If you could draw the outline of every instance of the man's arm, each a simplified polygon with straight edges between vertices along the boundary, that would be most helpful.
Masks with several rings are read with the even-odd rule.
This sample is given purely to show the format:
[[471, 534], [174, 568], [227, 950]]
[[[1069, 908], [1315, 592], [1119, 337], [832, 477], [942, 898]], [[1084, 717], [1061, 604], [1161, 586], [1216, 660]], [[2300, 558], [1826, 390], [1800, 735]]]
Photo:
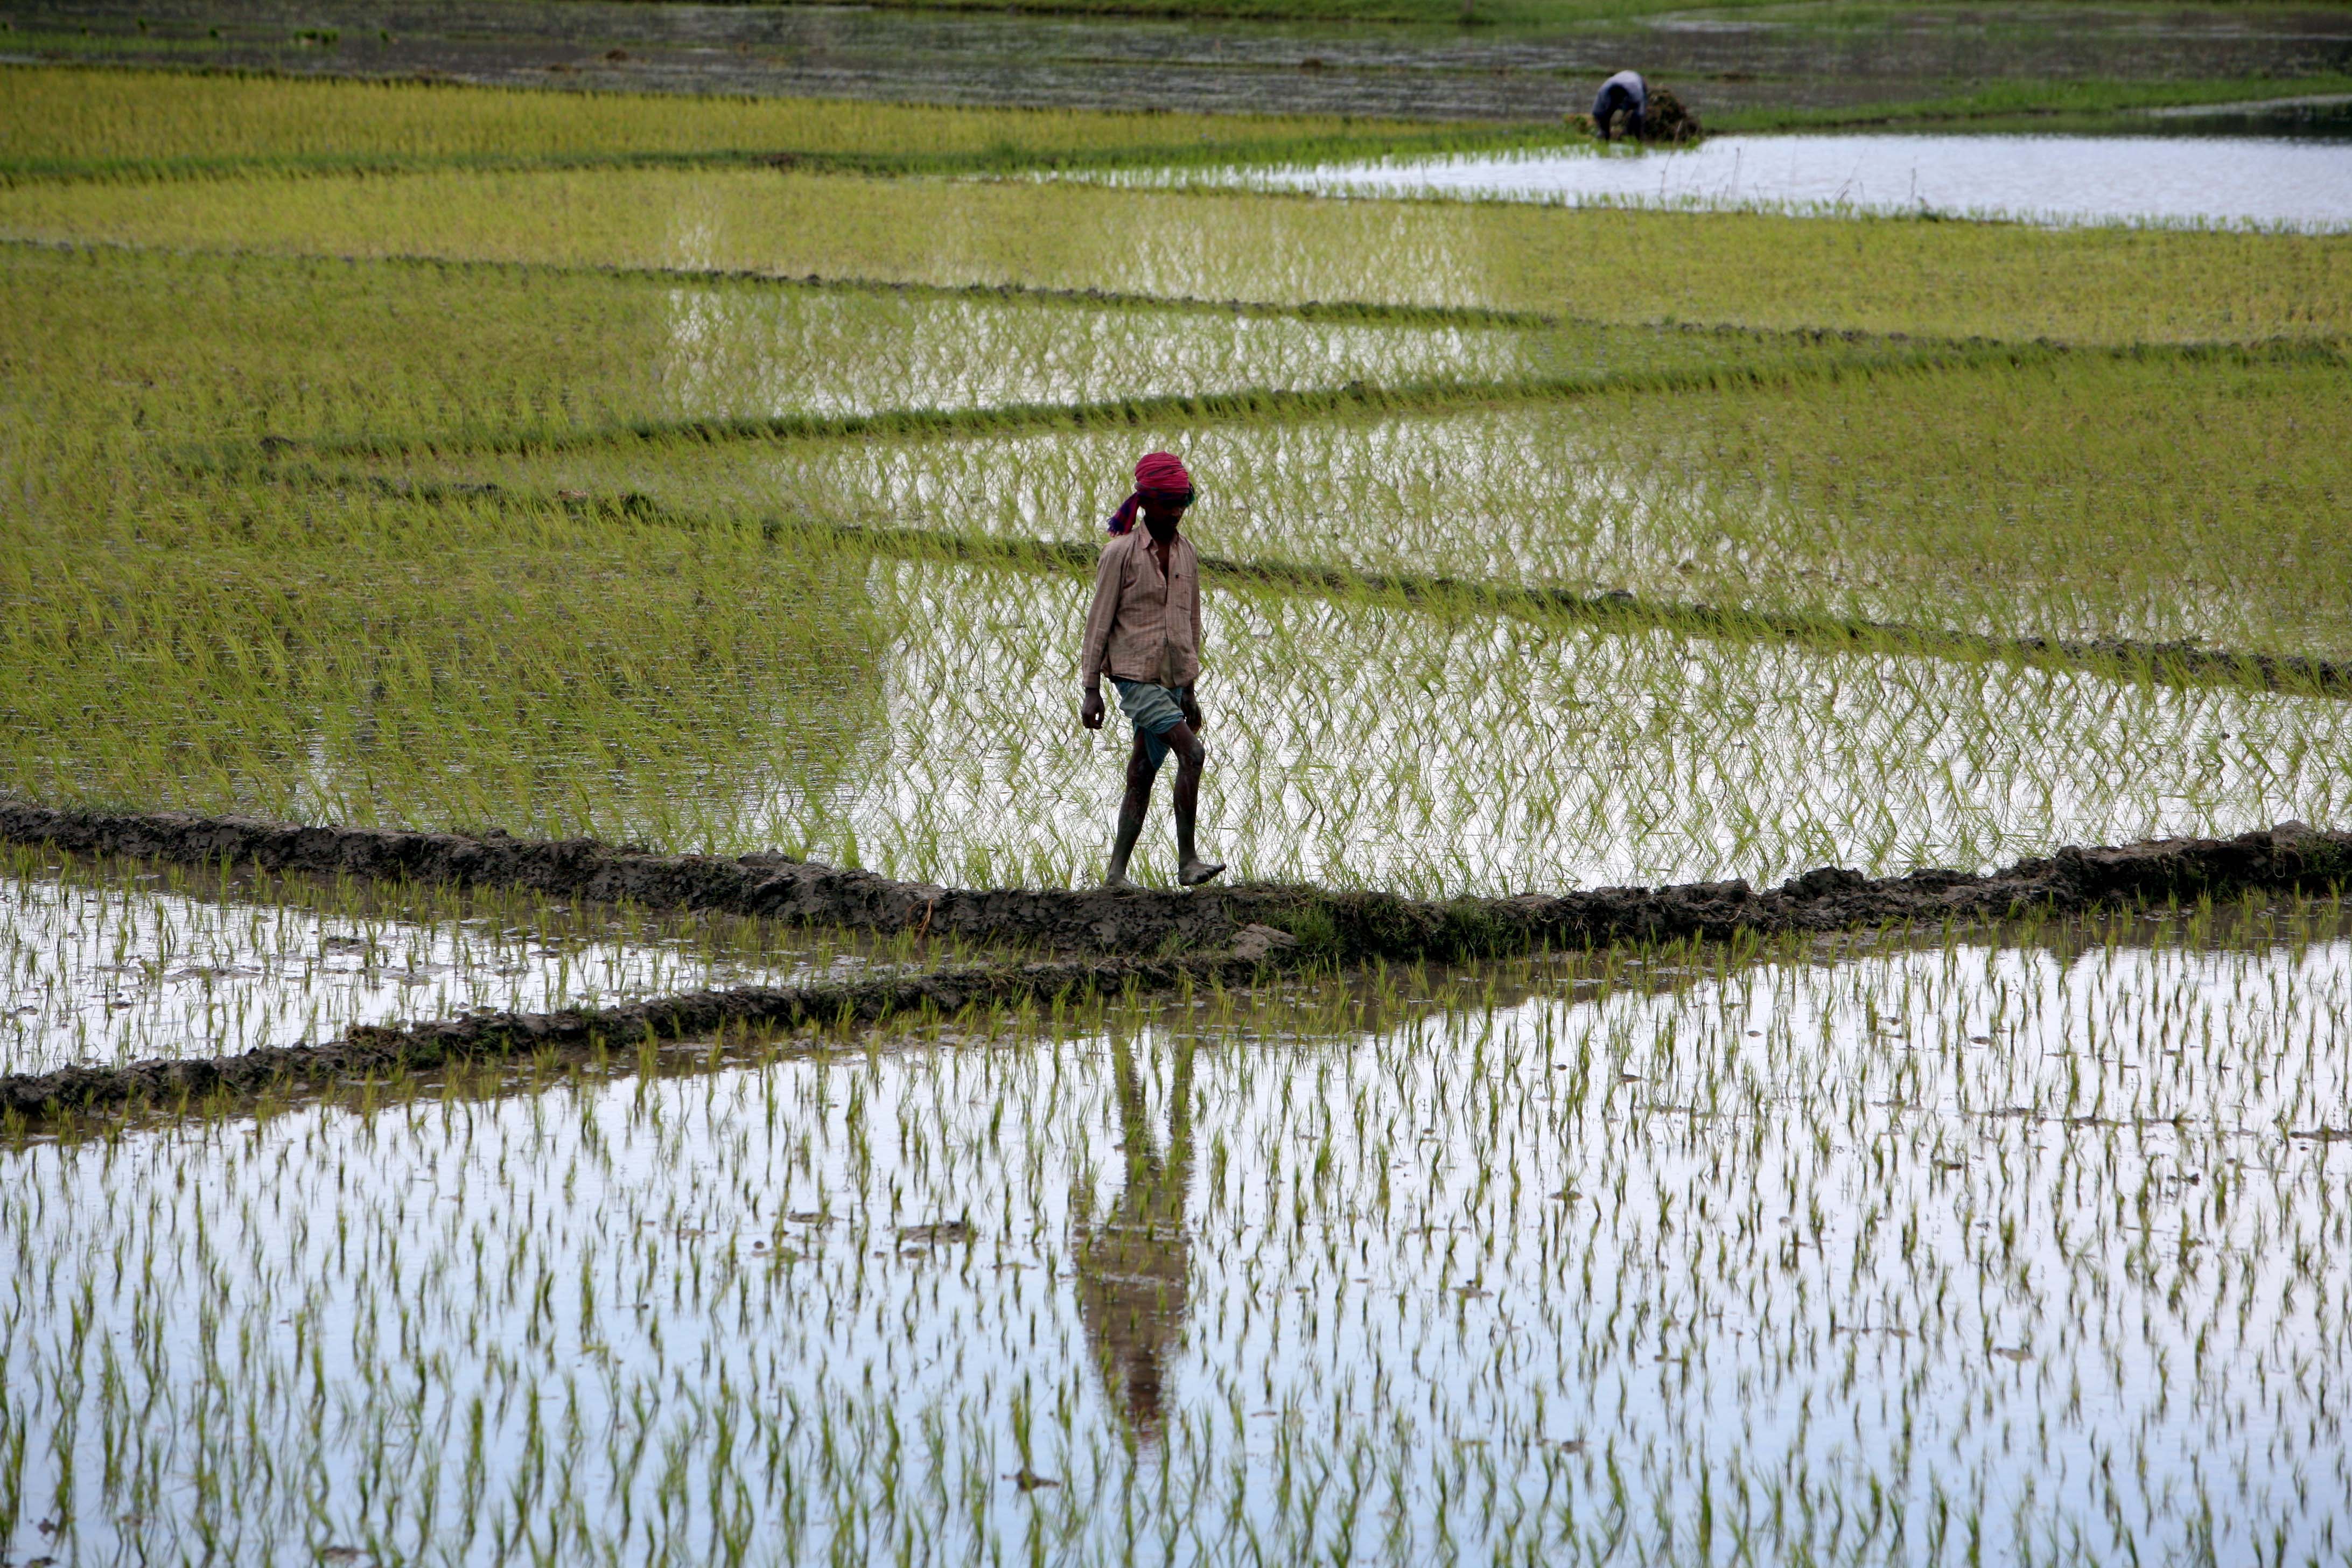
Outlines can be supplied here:
[[1122, 584], [1125, 550], [1118, 540], [1105, 547], [1099, 557], [1094, 592], [1082, 638], [1081, 680], [1085, 697], [1082, 702], [1082, 720], [1089, 729], [1100, 727], [1103, 710], [1099, 686], [1111, 631], [1116, 619]]
[[[1197, 551], [1194, 551], [1193, 570], [1190, 575], [1187, 610], [1192, 629], [1197, 667], [1204, 649], [1200, 595], [1200, 574]], [[1181, 707], [1188, 721], [1196, 731], [1204, 726], [1192, 684], [1188, 684], [1182, 691]]]

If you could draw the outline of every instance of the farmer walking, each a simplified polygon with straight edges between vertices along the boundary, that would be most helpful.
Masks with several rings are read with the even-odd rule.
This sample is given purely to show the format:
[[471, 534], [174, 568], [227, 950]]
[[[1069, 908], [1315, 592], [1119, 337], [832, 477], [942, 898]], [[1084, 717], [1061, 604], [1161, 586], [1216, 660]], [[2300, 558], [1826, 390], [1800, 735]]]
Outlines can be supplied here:
[[[1155, 451], [1135, 466], [1136, 489], [1108, 521], [1109, 541], [1101, 552], [1082, 649], [1082, 723], [1090, 730], [1102, 728], [1106, 711], [1099, 680], [1108, 671], [1135, 736], [1105, 887], [1129, 888], [1129, 867], [1160, 767], [1171, 751], [1180, 763], [1172, 797], [1182, 886], [1203, 884], [1225, 869], [1223, 863], [1202, 860], [1196, 848], [1195, 832], [1198, 794], [1206, 752], [1198, 736], [1203, 722], [1194, 692], [1202, 638], [1197, 556], [1177, 525], [1195, 495], [1183, 464], [1171, 454]], [[1139, 511], [1144, 528], [1133, 527]]]
[[1622, 110], [1627, 114], [1627, 135], [1638, 138], [1643, 128], [1648, 93], [1643, 78], [1636, 70], [1625, 69], [1612, 75], [1601, 86], [1592, 113], [1595, 127], [1603, 140], [1610, 139], [1612, 117]]

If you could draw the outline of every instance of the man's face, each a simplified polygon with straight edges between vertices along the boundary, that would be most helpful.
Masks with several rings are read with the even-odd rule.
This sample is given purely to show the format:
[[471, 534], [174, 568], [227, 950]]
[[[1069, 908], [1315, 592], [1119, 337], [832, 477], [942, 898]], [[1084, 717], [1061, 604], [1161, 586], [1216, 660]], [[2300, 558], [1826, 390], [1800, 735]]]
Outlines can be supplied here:
[[1147, 527], [1155, 537], [1165, 537], [1174, 531], [1190, 504], [1190, 500], [1168, 501], [1148, 498], [1143, 502], [1141, 510]]

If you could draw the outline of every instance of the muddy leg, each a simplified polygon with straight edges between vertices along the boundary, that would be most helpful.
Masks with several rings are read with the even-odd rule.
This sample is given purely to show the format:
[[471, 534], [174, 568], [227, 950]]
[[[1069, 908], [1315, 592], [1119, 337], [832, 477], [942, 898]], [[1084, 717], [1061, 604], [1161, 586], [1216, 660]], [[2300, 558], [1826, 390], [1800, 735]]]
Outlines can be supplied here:
[[1121, 804], [1109, 865], [1103, 882], [1105, 887], [1131, 887], [1128, 873], [1132, 851], [1140, 833], [1158, 769], [1149, 756], [1145, 736], [1137, 733], [1128, 766], [1125, 795]]
[[1180, 722], [1162, 736], [1179, 760], [1179, 771], [1173, 789], [1173, 805], [1180, 859], [1180, 883], [1190, 888], [1208, 881], [1225, 869], [1223, 863], [1204, 861], [1197, 852], [1195, 838], [1198, 793], [1205, 757], [1205, 748], [1189, 725]]

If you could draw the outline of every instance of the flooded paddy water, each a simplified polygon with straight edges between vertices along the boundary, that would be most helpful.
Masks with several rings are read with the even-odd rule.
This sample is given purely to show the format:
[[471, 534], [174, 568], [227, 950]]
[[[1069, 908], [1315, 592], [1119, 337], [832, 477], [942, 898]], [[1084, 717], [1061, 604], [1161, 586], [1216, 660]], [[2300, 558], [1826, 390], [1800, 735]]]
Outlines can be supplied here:
[[323, 1044], [356, 1025], [418, 1022], [480, 1011], [548, 1013], [730, 984], [782, 984], [867, 976], [901, 964], [949, 959], [844, 934], [786, 930], [758, 921], [648, 914], [528, 896], [215, 871], [136, 863], [87, 863], [37, 849], [0, 851], [0, 1075], [39, 1075], [64, 1067], [110, 1067], [144, 1060], [228, 1057], [260, 1048]]
[[[1760, 886], [1824, 863], [1887, 873], [1926, 864], [1979, 869], [2070, 843], [2119, 842], [2290, 817], [2333, 822], [2344, 809], [2339, 752], [2352, 712], [2339, 700], [2231, 689], [2170, 687], [2002, 661], [1811, 651], [1800, 646], [1420, 609], [1391, 601], [1211, 588], [1203, 610], [1218, 674], [1202, 692], [1212, 758], [1202, 794], [1202, 828], [1241, 877], [1391, 888], [1425, 895], [1746, 878]], [[978, 885], [1085, 883], [1103, 853], [1125, 736], [1075, 733], [1065, 646], [1087, 585], [1070, 577], [908, 563], [877, 565], [872, 590], [899, 605], [908, 629], [882, 667], [884, 726], [831, 798], [777, 799], [823, 859], [852, 841], [862, 862], [895, 874]], [[1141, 865], [1156, 879], [1173, 866], [1159, 830], [1146, 839]]]
[[[1409, 196], [1716, 210], [1751, 208], [1804, 215], [1868, 214], [2008, 220], [2053, 225], [2167, 224], [2331, 232], [2352, 227], [2352, 141], [2250, 137], [1910, 134], [1723, 135], [1679, 149], [1578, 149], [1170, 175], [1175, 181], [1342, 196]], [[1150, 176], [1114, 175], [1106, 178], [1148, 182]]]
[[2352, 1521], [2329, 1375], [2347, 1332], [2343, 1020], [2352, 1002], [2352, 929], [2338, 903], [2256, 901], [2100, 921], [1741, 949], [1631, 950], [1436, 973], [1399, 971], [975, 1027], [835, 1040], [814, 1057], [655, 1079], [589, 1068], [541, 1089], [432, 1092], [362, 1115], [329, 1105], [0, 1148], [13, 1279], [0, 1300], [11, 1552], [77, 1556], [782, 1562], [821, 1555], [1191, 1562], [1234, 1555], [1565, 1561], [1835, 1557], [1907, 1562], [2323, 1557]]

